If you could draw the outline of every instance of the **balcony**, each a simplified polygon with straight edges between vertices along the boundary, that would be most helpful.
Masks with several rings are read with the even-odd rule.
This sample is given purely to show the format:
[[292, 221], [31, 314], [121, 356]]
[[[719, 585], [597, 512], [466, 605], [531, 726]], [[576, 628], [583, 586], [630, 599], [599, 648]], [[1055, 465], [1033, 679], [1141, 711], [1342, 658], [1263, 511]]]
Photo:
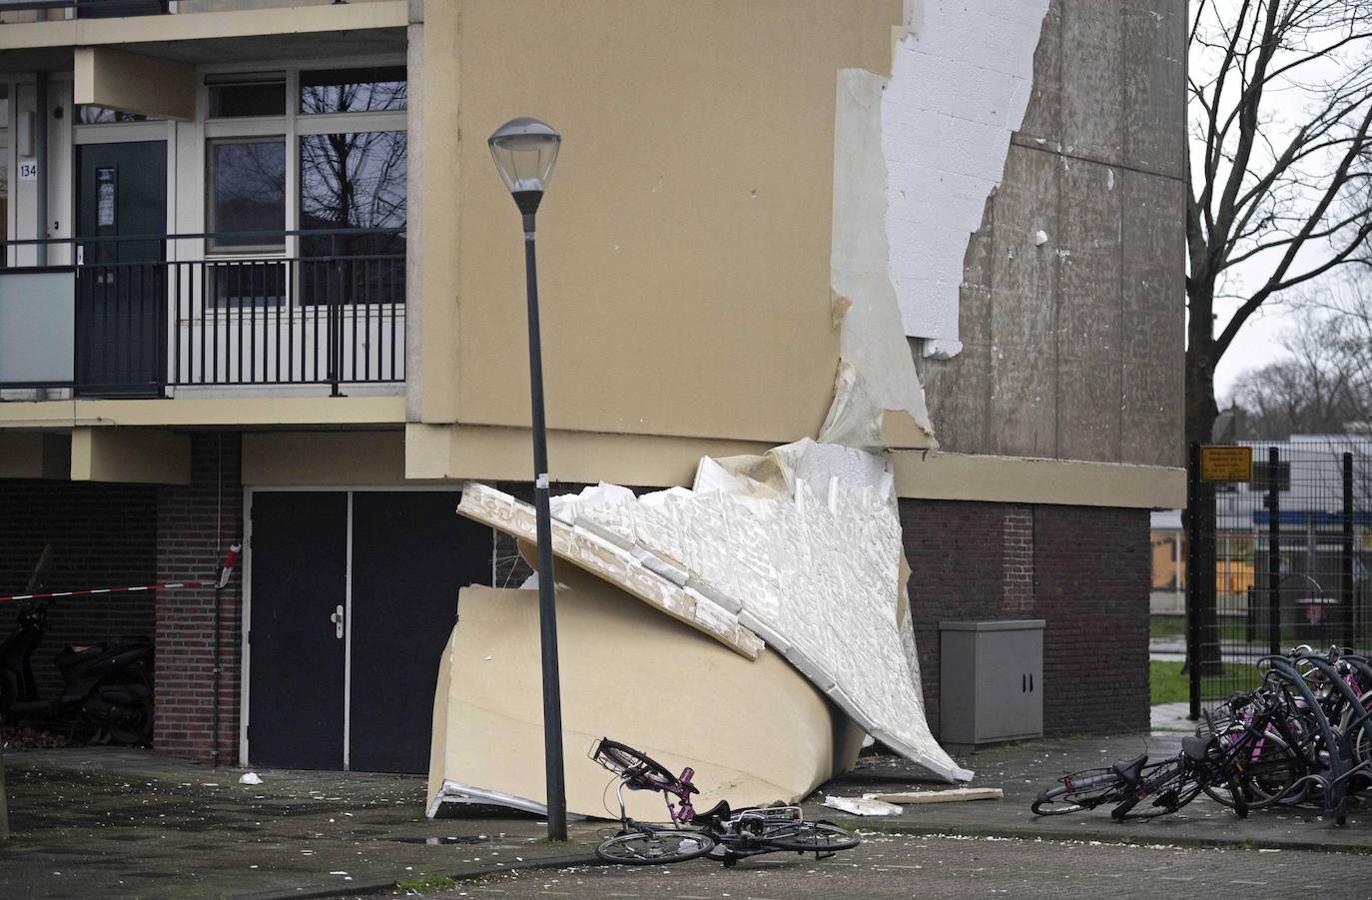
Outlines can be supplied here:
[[[298, 6], [325, 5], [342, 5], [336, 0], [0, 0], [0, 23], [11, 24], [72, 18], [84, 19], [231, 11]], [[350, 0], [355, 3], [369, 0]]]
[[[51, 399], [55, 390], [75, 397], [134, 398], [304, 387], [338, 396], [361, 390], [370, 393], [405, 381], [405, 233], [397, 229], [318, 229], [305, 231], [164, 235], [9, 242], [3, 245], [9, 268], [0, 269], [0, 400]], [[226, 248], [284, 247], [282, 252], [227, 253]]]

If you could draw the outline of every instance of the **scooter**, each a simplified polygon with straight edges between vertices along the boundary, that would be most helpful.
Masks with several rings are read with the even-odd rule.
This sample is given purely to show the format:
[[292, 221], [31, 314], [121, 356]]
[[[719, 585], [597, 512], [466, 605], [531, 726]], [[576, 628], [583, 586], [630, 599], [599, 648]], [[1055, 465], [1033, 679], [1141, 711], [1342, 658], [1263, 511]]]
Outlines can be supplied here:
[[153, 721], [152, 667], [153, 655], [152, 641], [143, 637], [126, 637], [116, 641], [64, 646], [53, 658], [64, 683], [58, 699], [39, 700], [31, 660], [45, 633], [49, 599], [25, 601], [18, 614], [15, 629], [0, 644], [0, 724], [29, 723], [66, 731], [72, 738], [128, 744], [146, 744], [151, 737]]

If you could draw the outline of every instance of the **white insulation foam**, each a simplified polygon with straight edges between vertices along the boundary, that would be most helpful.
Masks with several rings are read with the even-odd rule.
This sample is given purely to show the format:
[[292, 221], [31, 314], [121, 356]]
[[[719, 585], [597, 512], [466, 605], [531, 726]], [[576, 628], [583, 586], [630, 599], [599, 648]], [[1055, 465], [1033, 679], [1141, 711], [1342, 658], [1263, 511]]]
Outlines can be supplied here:
[[[587, 519], [689, 573], [687, 593], [697, 602], [697, 623], [721, 626], [733, 619], [731, 606], [740, 609], [736, 622], [761, 637], [865, 729], [900, 754], [948, 780], [970, 780], [971, 772], [958, 766], [935, 741], [926, 723], [912, 635], [898, 623], [902, 544], [892, 479], [882, 457], [862, 451], [806, 441], [772, 450], [765, 469], [780, 476], [767, 485], [749, 478], [746, 462], [703, 460], [697, 486], [714, 488], [691, 491], [679, 488], [638, 497], [591, 488], [600, 495], [577, 505], [577, 522]], [[731, 603], [700, 602], [723, 595]]]
[[1031, 92], [1034, 56], [1050, 0], [922, 0], [922, 10], [896, 45], [891, 76], [882, 99], [882, 145], [888, 171], [886, 229], [891, 252], [890, 273], [907, 335], [945, 342], [945, 349], [957, 352], [959, 293], [968, 241], [981, 224], [986, 199], [1001, 181], [1012, 132], [1021, 127]]

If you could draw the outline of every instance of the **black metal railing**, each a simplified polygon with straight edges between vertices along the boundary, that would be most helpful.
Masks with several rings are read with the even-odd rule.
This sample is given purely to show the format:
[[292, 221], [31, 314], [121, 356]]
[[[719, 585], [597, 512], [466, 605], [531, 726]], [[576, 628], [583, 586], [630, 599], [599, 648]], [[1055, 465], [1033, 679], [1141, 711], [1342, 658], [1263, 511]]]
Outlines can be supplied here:
[[[274, 385], [327, 385], [336, 396], [349, 384], [403, 382], [405, 377], [405, 233], [397, 229], [312, 229], [303, 231], [129, 236], [9, 242], [3, 246], [8, 266], [0, 276], [50, 273], [70, 279], [72, 369], [69, 386], [86, 396], [164, 396], [168, 387]], [[61, 386], [52, 380], [17, 377], [11, 366], [0, 387]], [[17, 281], [0, 292], [0, 302], [11, 302], [28, 282]]]
[[70, 11], [78, 18], [104, 18], [167, 14], [170, 10], [169, 0], [0, 0], [0, 13], [26, 11], [42, 13], [55, 10]]

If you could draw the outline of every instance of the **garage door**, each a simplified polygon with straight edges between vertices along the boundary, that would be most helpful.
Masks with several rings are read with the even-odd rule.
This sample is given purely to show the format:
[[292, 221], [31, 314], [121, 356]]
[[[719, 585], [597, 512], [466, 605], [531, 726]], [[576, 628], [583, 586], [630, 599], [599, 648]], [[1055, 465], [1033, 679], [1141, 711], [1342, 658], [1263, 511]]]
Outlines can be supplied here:
[[249, 622], [248, 758], [253, 765], [420, 773], [427, 769], [434, 685], [439, 657], [456, 619], [456, 596], [461, 585], [490, 582], [492, 531], [455, 515], [460, 494], [450, 491], [255, 491], [252, 495], [251, 588]]

